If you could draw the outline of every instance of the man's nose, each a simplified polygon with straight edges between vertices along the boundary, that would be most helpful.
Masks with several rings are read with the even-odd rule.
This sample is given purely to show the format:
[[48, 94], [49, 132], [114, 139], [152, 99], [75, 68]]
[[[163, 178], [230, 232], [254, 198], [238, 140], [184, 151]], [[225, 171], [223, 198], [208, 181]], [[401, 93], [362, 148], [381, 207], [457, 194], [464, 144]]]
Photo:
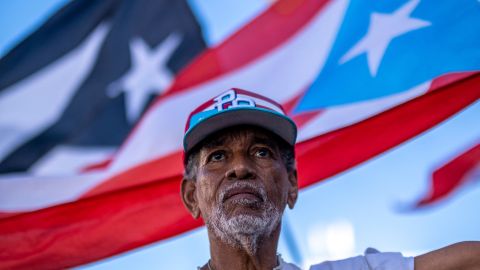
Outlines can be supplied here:
[[235, 157], [232, 161], [229, 169], [226, 173], [226, 174], [227, 179], [234, 180], [242, 180], [255, 179], [256, 174], [255, 173], [253, 169], [252, 165], [248, 159], [244, 157]]

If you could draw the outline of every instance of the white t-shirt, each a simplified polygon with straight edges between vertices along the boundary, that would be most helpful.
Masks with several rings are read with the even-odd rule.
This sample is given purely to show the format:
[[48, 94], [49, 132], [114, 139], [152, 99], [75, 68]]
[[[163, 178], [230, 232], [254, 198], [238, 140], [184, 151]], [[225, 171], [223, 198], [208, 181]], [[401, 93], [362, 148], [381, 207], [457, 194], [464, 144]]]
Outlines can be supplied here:
[[[379, 252], [374, 249], [370, 248], [365, 251], [365, 256], [358, 256], [336, 261], [327, 261], [310, 266], [309, 270], [414, 270], [414, 257], [403, 257], [401, 253], [393, 252]], [[272, 270], [300, 270], [302, 269], [292, 263], [288, 263], [283, 260], [280, 254], [277, 255], [279, 265]]]
[[[393, 252], [372, 252], [373, 249], [367, 249], [365, 256], [358, 256], [341, 260], [333, 261], [327, 261], [310, 266], [309, 270], [414, 270], [414, 257], [403, 257], [401, 253]], [[293, 264], [284, 262], [280, 255], [279, 258], [279, 266], [278, 266], [272, 270], [299, 270], [300, 268]]]

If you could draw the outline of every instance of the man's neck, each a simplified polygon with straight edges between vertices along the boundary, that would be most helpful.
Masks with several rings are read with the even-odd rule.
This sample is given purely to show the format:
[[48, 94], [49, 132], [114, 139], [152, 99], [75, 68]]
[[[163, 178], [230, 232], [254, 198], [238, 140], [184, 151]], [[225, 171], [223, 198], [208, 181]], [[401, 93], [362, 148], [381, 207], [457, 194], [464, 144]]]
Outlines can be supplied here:
[[[265, 236], [259, 239], [257, 248], [253, 254], [242, 248], [234, 247], [224, 242], [209, 231], [210, 249], [211, 257], [210, 264], [211, 270], [223, 270], [227, 269], [232, 270], [270, 270], [278, 265], [277, 255], [276, 251], [280, 232], [280, 226], [277, 227], [270, 236]], [[201, 269], [209, 269], [207, 264]]]

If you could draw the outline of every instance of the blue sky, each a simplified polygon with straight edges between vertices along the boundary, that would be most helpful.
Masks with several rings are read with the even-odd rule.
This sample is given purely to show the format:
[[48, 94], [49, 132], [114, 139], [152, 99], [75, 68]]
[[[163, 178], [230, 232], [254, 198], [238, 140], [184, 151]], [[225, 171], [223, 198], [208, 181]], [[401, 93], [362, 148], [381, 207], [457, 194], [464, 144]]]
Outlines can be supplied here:
[[[286, 218], [299, 249], [300, 256], [293, 256], [286, 244], [282, 234], [279, 251], [287, 261], [299, 260], [299, 265], [363, 253], [364, 249], [371, 246], [383, 251], [401, 251], [408, 255], [415, 255], [456, 242], [466, 240], [480, 240], [480, 216], [477, 209], [480, 204], [480, 183], [472, 183], [464, 187], [450, 198], [433, 207], [413, 212], [401, 212], [403, 208], [426, 192], [431, 169], [449, 159], [452, 154], [480, 140], [480, 101], [476, 103], [449, 120], [426, 133], [346, 172], [302, 191], [294, 211], [287, 211]], [[179, 269], [191, 269], [206, 262], [209, 258], [208, 243], [205, 229], [199, 229], [192, 232], [138, 249], [128, 253], [83, 267], [83, 269], [159, 269], [169, 266]], [[264, 9], [271, 2], [263, 0], [233, 1], [209, 0], [189, 0], [202, 25], [209, 44], [216, 44]], [[5, 1], [0, 4], [0, 55], [4, 54], [19, 40], [33, 30], [47, 17], [67, 1], [61, 0], [23, 1]]]

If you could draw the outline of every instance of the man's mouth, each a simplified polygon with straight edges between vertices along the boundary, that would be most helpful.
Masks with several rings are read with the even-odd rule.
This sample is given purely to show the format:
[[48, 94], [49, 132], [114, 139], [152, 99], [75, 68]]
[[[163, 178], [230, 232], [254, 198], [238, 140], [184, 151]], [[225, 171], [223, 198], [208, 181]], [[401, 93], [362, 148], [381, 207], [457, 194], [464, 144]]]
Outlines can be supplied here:
[[233, 201], [231, 200], [238, 201], [246, 201], [259, 202], [263, 202], [264, 200], [263, 196], [262, 196], [261, 192], [256, 189], [249, 186], [245, 186], [241, 187], [236, 187], [228, 189], [223, 197], [222, 203], [228, 200]]

